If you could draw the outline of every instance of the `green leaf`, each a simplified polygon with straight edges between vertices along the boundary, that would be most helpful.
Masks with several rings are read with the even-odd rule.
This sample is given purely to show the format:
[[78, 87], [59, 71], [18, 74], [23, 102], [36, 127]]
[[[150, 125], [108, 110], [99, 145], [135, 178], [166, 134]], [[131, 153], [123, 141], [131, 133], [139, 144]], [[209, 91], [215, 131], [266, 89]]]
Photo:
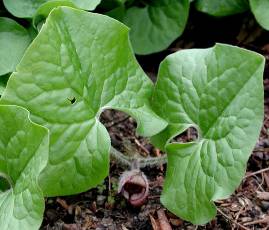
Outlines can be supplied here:
[[198, 0], [194, 3], [196, 3], [196, 9], [200, 11], [208, 14], [214, 16], [218, 16], [218, 17], [222, 16], [226, 16], [244, 12], [244, 11], [248, 10], [249, 6], [248, 4], [248, 0]]
[[136, 54], [144, 55], [161, 51], [168, 47], [173, 41], [181, 35], [185, 27], [187, 21], [189, 10], [189, 0], [160, 0], [151, 2], [143, 8], [136, 7], [132, 7], [127, 10], [123, 22], [131, 28], [130, 33], [130, 37], [132, 45]]
[[42, 192], [38, 184], [38, 178], [41, 172], [44, 168], [47, 162], [49, 145], [48, 140], [48, 132], [45, 128], [33, 123], [29, 119], [29, 112], [21, 107], [15, 106], [0, 106], [0, 128], [1, 132], [0, 139], [0, 176], [5, 177], [10, 184], [10, 189], [0, 193], [0, 222], [1, 230], [21, 229], [34, 230], [38, 229], [41, 224], [44, 210], [44, 201]]
[[[161, 64], [157, 83], [153, 96], [153, 103], [156, 113], [169, 122], [169, 126], [160, 134], [153, 138], [156, 145], [163, 146], [166, 141], [165, 147], [168, 154], [168, 169], [163, 193], [161, 199], [162, 203], [172, 212], [184, 219], [196, 224], [202, 224], [208, 222], [217, 213], [213, 201], [228, 197], [235, 189], [244, 175], [246, 167], [246, 163], [257, 140], [263, 119], [263, 80], [264, 58], [256, 53], [228, 45], [217, 44], [215, 47], [207, 49], [195, 49], [176, 52], [165, 59]], [[188, 143], [170, 143], [171, 139], [190, 127], [195, 127], [199, 134], [198, 140]]]
[[122, 21], [125, 15], [126, 11], [125, 7], [122, 5], [123, 6], [119, 6], [115, 8], [110, 11], [106, 12], [106, 16], [107, 15], [117, 20]]
[[73, 3], [68, 0], [52, 0], [54, 1], [50, 1], [43, 4], [38, 8], [33, 18], [33, 24], [35, 28], [37, 28], [39, 23], [43, 24], [51, 11], [55, 8], [59, 6], [67, 6], [75, 8], [77, 7]]
[[[12, 14], [17, 17], [22, 18], [32, 18], [35, 14], [38, 8], [43, 4], [50, 1], [51, 0], [4, 0], [4, 4], [7, 10]], [[102, 1], [100, 0], [69, 0], [69, 2], [71, 2], [77, 6], [79, 8], [86, 10], [94, 10], [99, 3]]]
[[250, 5], [252, 12], [254, 15], [257, 21], [264, 29], [269, 30], [269, 15], [268, 11], [269, 7], [269, 0], [250, 0]]
[[73, 3], [78, 7], [82, 9], [89, 10], [93, 10], [97, 7], [96, 6], [100, 4], [101, 0], [72, 0]]
[[17, 64], [18, 64], [22, 57], [26, 49], [30, 43], [31, 39], [26, 29], [11, 19], [2, 17], [0, 17], [0, 71], [0, 75], [4, 75], [6, 74], [14, 71]]
[[5, 6], [8, 11], [15, 16], [21, 18], [32, 18], [34, 15], [36, 11], [43, 3], [47, 2], [47, 0], [3, 0]]
[[27, 51], [16, 72], [11, 76], [1, 101], [2, 104], [16, 104], [27, 108], [31, 113], [31, 118], [36, 122], [49, 128], [51, 136], [49, 164], [41, 176], [41, 183], [43, 191], [48, 196], [73, 194], [84, 191], [98, 184], [108, 175], [110, 141], [109, 136], [105, 128], [98, 119], [103, 110], [110, 108], [116, 109], [128, 113], [138, 121], [138, 132], [142, 135], [149, 136], [157, 133], [166, 126], [166, 122], [153, 113], [149, 105], [149, 99], [152, 95], [153, 85], [139, 66], [131, 50], [128, 35], [128, 28], [117, 21], [106, 16], [87, 12], [66, 7], [60, 7], [53, 10], [36, 38]]

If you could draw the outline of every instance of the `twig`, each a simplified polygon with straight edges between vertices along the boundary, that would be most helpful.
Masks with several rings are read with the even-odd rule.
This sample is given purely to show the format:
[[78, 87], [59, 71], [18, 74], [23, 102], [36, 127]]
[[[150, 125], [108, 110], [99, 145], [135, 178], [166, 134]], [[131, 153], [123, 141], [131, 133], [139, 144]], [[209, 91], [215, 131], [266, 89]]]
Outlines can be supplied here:
[[242, 213], [245, 208], [245, 206], [242, 206], [238, 212], [237, 211], [235, 219], [236, 223], [239, 217]]
[[128, 230], [124, 225], [124, 224], [121, 225], [122, 229], [123, 230]]
[[130, 116], [125, 116], [127, 117], [122, 118], [117, 121], [113, 122], [114, 121], [110, 122], [111, 123], [106, 125], [105, 124], [106, 128], [110, 128], [120, 123], [121, 123], [130, 118]]
[[139, 148], [140, 147], [146, 154], [147, 155], [149, 155], [151, 153], [139, 142], [140, 141], [135, 138], [135, 142]]
[[269, 174], [268, 174], [265, 172], [263, 172], [262, 175], [264, 176], [265, 182], [267, 186], [268, 189], [269, 187]]
[[245, 223], [244, 225], [247, 225], [245, 226], [250, 225], [259, 224], [268, 223], [269, 221], [269, 216], [266, 217], [262, 219], [257, 220]]
[[244, 177], [244, 179], [249, 178], [247, 177], [252, 177], [253, 176], [264, 172], [269, 171], [269, 167], [267, 168], [265, 168], [257, 171], [249, 174]]
[[217, 210], [220, 214], [233, 223], [241, 228], [245, 230], [250, 230], [250, 229], [237, 222], [231, 218], [218, 208], [217, 209]]
[[151, 215], [149, 213], [151, 223], [153, 230], [160, 230], [159, 221], [155, 220], [155, 218]]
[[57, 197], [56, 202], [60, 204], [64, 209], [69, 210], [69, 206], [66, 202], [65, 200], [58, 198]]
[[159, 220], [160, 228], [162, 230], [172, 230], [171, 226], [169, 222], [163, 209], [159, 209], [157, 212], [158, 220]]
[[160, 195], [151, 195], [153, 196], [149, 196], [148, 199], [153, 200], [161, 198], [160, 197]]
[[257, 147], [259, 148], [256, 148], [252, 151], [255, 152], [269, 152], [269, 148], [263, 148]]
[[[157, 157], [161, 157], [162, 156], [159, 149], [156, 148], [154, 152]], [[163, 164], [160, 164], [160, 169], [163, 173], [164, 169]]]
[[189, 129], [191, 128], [187, 129], [187, 140], [190, 141], [191, 139], [191, 129]]

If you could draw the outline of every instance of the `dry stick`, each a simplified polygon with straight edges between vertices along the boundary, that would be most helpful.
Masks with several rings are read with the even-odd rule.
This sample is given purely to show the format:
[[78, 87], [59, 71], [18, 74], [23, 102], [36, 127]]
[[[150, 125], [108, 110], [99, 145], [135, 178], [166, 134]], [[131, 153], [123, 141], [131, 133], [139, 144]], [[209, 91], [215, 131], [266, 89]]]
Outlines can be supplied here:
[[68, 210], [69, 208], [69, 206], [66, 201], [60, 198], [57, 198], [56, 201], [58, 203], [65, 209]]
[[264, 173], [261, 174], [264, 176], [265, 182], [267, 186], [268, 189], [269, 187], [269, 174], [268, 174], [264, 172]]
[[157, 212], [159, 222], [160, 226], [160, 229], [163, 230], [172, 230], [171, 226], [169, 222], [163, 209], [159, 209]]
[[264, 172], [269, 171], [269, 167], [267, 168], [265, 168], [257, 171], [249, 174], [244, 177], [244, 179], [245, 179], [252, 176], [259, 174]]
[[145, 155], [149, 155], [151, 153], [139, 142], [140, 141], [135, 138], [134, 140], [135, 140], [136, 145], [142, 149], [146, 154], [142, 154], [145, 156]]
[[269, 148], [256, 148], [252, 151], [255, 152], [269, 152]]
[[119, 124], [120, 123], [121, 123], [130, 118], [130, 116], [126, 116], [126, 117], [120, 119], [114, 122], [113, 121], [109, 124], [105, 125], [107, 127], [105, 128], [110, 128]]
[[263, 219], [261, 219], [249, 222], [248, 222], [243, 225], [248, 225], [261, 224], [266, 223], [264, 224], [268, 223], [267, 224], [269, 223], [269, 216], [268, 216]]
[[235, 221], [231, 218], [218, 208], [217, 207], [217, 211], [227, 219], [236, 225], [240, 227], [245, 230], [250, 230], [250, 229]]
[[245, 208], [246, 207], [242, 206], [239, 211], [238, 211], [236, 215], [235, 219], [236, 223], [239, 217], [242, 213]]
[[151, 223], [153, 230], [160, 230], [159, 221], [158, 220], [154, 220], [156, 219], [151, 215], [149, 213]]

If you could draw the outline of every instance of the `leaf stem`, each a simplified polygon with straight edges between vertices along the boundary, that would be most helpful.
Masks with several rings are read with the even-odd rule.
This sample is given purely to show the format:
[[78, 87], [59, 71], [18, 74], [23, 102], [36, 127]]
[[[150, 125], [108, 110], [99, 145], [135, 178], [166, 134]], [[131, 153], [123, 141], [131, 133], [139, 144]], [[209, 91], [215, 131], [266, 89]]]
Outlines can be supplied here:
[[165, 153], [163, 156], [159, 157], [145, 157], [147, 158], [131, 157], [127, 156], [121, 152], [117, 150], [113, 147], [111, 147], [110, 152], [111, 156], [115, 158], [118, 162], [126, 166], [131, 167], [133, 162], [138, 161], [140, 168], [143, 168], [147, 166], [156, 166], [161, 165], [167, 163], [167, 156]]
[[249, 174], [244, 177], [244, 179], [245, 179], [252, 176], [265, 172], [269, 171], [269, 167], [262, 169], [255, 172]]
[[241, 224], [237, 222], [227, 215], [219, 208], [217, 208], [217, 211], [228, 220], [232, 222], [234, 224], [245, 230], [250, 230], [250, 229]]

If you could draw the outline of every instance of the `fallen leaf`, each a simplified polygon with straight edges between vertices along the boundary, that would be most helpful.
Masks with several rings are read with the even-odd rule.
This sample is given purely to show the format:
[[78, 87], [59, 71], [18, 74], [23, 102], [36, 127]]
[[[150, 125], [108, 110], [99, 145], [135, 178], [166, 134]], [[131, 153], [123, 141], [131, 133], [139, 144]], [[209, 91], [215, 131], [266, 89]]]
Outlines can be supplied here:
[[171, 218], [170, 221], [172, 225], [177, 227], [182, 225], [183, 223], [183, 221], [179, 219], [175, 219]]

